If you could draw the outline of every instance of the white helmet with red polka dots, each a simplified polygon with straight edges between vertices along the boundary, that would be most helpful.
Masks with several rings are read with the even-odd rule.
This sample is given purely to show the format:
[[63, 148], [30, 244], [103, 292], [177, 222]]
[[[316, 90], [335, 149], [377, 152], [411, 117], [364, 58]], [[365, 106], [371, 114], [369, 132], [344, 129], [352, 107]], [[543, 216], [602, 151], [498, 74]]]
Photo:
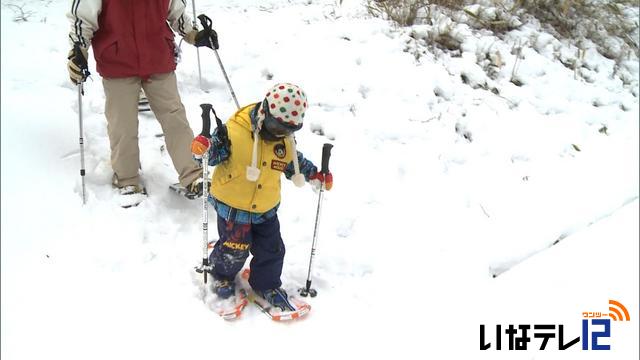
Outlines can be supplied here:
[[303, 90], [296, 85], [288, 83], [279, 83], [272, 87], [267, 93], [260, 109], [260, 115], [264, 117], [264, 124], [269, 130], [281, 132], [277, 135], [288, 135], [302, 128], [303, 124], [303, 119], [308, 105], [306, 96]]

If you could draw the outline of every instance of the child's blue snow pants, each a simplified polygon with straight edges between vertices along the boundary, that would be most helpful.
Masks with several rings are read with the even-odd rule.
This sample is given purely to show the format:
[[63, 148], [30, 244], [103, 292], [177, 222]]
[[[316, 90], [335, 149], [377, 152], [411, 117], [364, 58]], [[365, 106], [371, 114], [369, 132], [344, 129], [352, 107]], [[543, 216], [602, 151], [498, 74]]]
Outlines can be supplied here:
[[242, 268], [250, 253], [254, 256], [250, 263], [250, 274], [249, 283], [254, 290], [264, 290], [277, 288], [281, 286], [280, 278], [282, 270], [285, 252], [285, 247], [280, 232], [280, 225], [277, 215], [259, 224], [238, 224], [218, 216], [217, 223], [219, 238], [214, 247], [209, 259], [214, 268], [213, 275], [218, 280], [226, 279], [233, 281], [236, 275]]

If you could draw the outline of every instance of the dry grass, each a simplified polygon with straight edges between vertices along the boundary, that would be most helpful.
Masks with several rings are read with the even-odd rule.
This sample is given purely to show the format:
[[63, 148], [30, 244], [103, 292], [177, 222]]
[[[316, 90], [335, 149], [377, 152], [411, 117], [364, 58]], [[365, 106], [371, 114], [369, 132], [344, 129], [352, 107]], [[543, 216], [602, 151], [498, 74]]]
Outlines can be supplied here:
[[[592, 41], [598, 46], [598, 50], [605, 56], [612, 59], [617, 59], [625, 55], [625, 52], [632, 51], [638, 56], [638, 39], [629, 34], [636, 33], [639, 25], [638, 19], [625, 14], [624, 9], [628, 7], [640, 8], [640, 0], [607, 0], [603, 1], [585, 0], [516, 0], [512, 9], [513, 14], [527, 14], [534, 17], [562, 37], [574, 39], [587, 39]], [[611, 44], [610, 36], [620, 39], [621, 44]]]
[[421, 11], [428, 13], [428, 6], [435, 5], [452, 9], [462, 9], [466, 0], [369, 0], [366, 5], [369, 12], [373, 15], [379, 17], [386, 17], [401, 26], [410, 26], [415, 24], [419, 19], [419, 15]]
[[[474, 27], [486, 29], [498, 34], [507, 32], [534, 18], [542, 24], [546, 29], [560, 38], [566, 38], [578, 43], [584, 40], [590, 40], [595, 44], [602, 55], [617, 61], [629, 57], [633, 54], [640, 56], [639, 49], [640, 41], [637, 37], [639, 24], [637, 16], [627, 10], [631, 8], [640, 8], [640, 0], [489, 0], [479, 1], [457, 0], [369, 0], [366, 6], [372, 15], [389, 19], [400, 26], [409, 26], [420, 23], [431, 24], [433, 12], [437, 9], [453, 14], [457, 12], [469, 15], [468, 23]], [[449, 48], [456, 43], [447, 39], [445, 34], [439, 34], [438, 39], [445, 43], [445, 48]], [[477, 12], [467, 11], [466, 5], [481, 5]], [[485, 13], [485, 8], [492, 10]]]

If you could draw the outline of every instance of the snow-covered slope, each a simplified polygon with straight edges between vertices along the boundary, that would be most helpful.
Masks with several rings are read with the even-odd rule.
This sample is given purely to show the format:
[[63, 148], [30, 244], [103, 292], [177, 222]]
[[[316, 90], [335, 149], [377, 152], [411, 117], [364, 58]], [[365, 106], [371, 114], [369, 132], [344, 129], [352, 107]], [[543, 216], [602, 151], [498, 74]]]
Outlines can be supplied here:
[[[425, 52], [417, 62], [412, 34], [430, 28], [399, 29], [367, 15], [361, 1], [225, 1], [199, 0], [196, 7], [211, 17], [220, 37], [220, 55], [241, 104], [258, 101], [274, 82], [293, 82], [305, 89], [311, 105], [297, 143], [306, 156], [318, 164], [323, 142], [335, 144], [331, 166], [335, 179], [334, 189], [326, 194], [313, 279], [320, 295], [310, 301], [314, 309], [305, 321], [289, 325], [275, 324], [251, 307], [240, 321], [226, 324], [203, 305], [201, 280], [191, 271], [201, 258], [200, 201], [190, 202], [166, 190], [177, 178], [167, 154], [161, 151], [160, 126], [150, 114], [140, 115], [141, 172], [151, 197], [135, 209], [120, 209], [112, 187], [102, 85], [92, 57], [89, 64], [94, 73], [83, 97], [88, 203], [82, 207], [80, 196], [77, 95], [66, 74], [67, 36], [67, 1], [24, 1], [23, 10], [33, 11], [26, 22], [14, 22], [15, 10], [4, 0], [1, 14], [2, 314], [2, 358], [95, 359], [241, 357], [280, 358], [373, 357], [458, 359], [463, 358], [580, 358], [580, 352], [549, 353], [479, 352], [478, 324], [521, 322], [573, 322], [582, 310], [618, 297], [629, 309], [638, 309], [638, 61], [624, 63], [634, 86], [625, 86], [613, 73], [615, 64], [592, 51], [584, 56], [594, 82], [588, 82], [557, 62], [552, 49], [574, 54], [575, 49], [529, 24], [501, 39], [459, 25], [464, 50], [459, 57]], [[283, 281], [293, 287], [302, 285], [306, 277], [317, 198], [308, 186], [300, 190], [285, 181], [279, 215], [287, 249]], [[200, 51], [207, 93], [199, 89], [195, 49], [184, 43], [178, 71], [179, 87], [193, 130], [200, 131], [200, 103], [211, 102], [224, 120], [235, 108], [213, 53]], [[633, 314], [632, 328], [614, 341], [618, 348], [598, 358], [637, 359], [637, 314]], [[500, 52], [505, 66], [491, 79], [477, 63], [489, 49]], [[524, 47], [518, 70], [521, 87], [509, 82], [516, 59], [510, 50], [516, 40], [537, 38], [536, 47]], [[500, 95], [474, 85], [486, 83]], [[571, 281], [580, 275], [594, 282]]]

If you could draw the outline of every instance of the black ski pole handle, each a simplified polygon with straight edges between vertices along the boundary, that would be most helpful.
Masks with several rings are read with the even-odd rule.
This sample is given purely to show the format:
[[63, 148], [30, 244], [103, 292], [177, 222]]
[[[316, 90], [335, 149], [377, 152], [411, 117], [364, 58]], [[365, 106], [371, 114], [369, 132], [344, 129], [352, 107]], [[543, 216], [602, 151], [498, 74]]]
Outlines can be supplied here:
[[212, 28], [212, 21], [209, 17], [204, 14], [200, 14], [198, 17], [199, 21], [200, 19], [201, 24], [205, 30], [211, 30]]
[[321, 173], [323, 174], [327, 174], [330, 172], [329, 167], [329, 162], [333, 145], [326, 143], [323, 146], [322, 152], [321, 169]]
[[83, 77], [83, 81], [89, 77], [90, 73], [88, 69], [88, 60], [82, 56], [81, 46], [79, 42], [74, 42], [74, 61], [78, 67], [79, 67]]
[[200, 134], [201, 135], [207, 138], [211, 138], [210, 131], [211, 121], [210, 116], [210, 112], [211, 112], [213, 108], [211, 104], [206, 103], [199, 106], [202, 108], [202, 130]]
[[209, 37], [209, 44], [210, 48], [217, 52], [218, 45], [217, 42], [217, 35], [214, 35], [216, 40], [214, 41], [211, 37], [211, 33], [216, 34], [214, 30], [212, 28], [212, 21], [209, 17], [204, 14], [201, 14], [197, 17], [200, 21], [202, 26], [208, 35]]

